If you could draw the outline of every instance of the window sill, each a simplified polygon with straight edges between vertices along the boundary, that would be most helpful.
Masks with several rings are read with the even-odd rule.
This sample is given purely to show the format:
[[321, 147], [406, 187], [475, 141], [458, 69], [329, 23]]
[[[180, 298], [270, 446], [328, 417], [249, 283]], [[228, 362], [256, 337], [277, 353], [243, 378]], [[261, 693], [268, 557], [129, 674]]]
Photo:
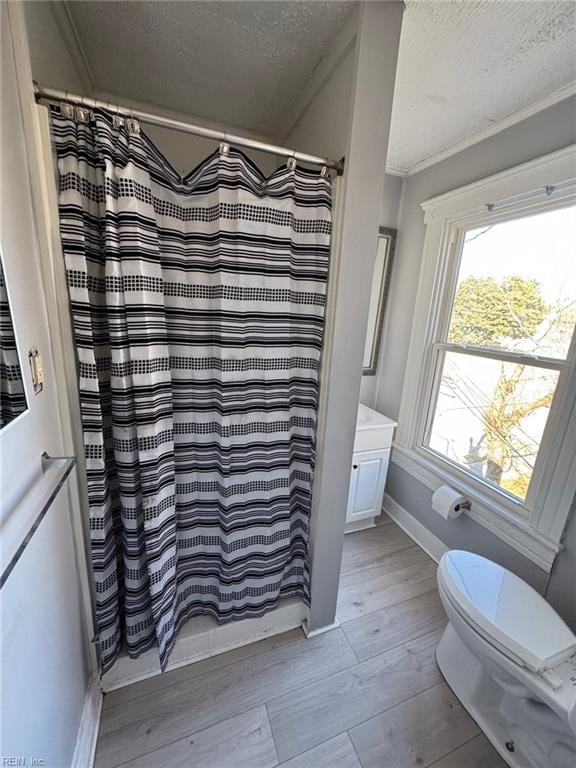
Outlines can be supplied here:
[[541, 534], [528, 520], [511, 511], [505, 504], [500, 504], [482, 490], [479, 484], [455, 476], [448, 467], [441, 466], [415, 450], [404, 447], [394, 442], [391, 457], [392, 462], [408, 473], [425, 486], [434, 491], [444, 484], [448, 484], [457, 489], [471, 501], [471, 509], [464, 513], [529, 559], [545, 571], [550, 572], [556, 556], [562, 545]]

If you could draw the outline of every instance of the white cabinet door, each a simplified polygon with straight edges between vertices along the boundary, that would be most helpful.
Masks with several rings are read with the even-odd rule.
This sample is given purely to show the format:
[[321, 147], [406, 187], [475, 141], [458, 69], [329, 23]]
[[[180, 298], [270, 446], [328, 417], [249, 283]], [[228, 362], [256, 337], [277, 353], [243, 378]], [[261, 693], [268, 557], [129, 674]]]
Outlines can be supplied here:
[[347, 513], [347, 522], [368, 517], [374, 517], [380, 514], [389, 461], [390, 449], [384, 450], [365, 451], [354, 454]]

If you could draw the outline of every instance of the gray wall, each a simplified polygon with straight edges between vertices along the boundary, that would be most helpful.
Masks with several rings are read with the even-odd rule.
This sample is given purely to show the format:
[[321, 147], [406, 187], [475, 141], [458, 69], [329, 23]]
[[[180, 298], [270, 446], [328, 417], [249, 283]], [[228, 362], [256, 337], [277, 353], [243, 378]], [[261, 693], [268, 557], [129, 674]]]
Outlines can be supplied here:
[[575, 498], [563, 536], [564, 549], [557, 557], [546, 593], [547, 599], [576, 632], [576, 498]]
[[322, 368], [322, 390], [318, 436], [318, 456], [312, 501], [312, 591], [308, 629], [330, 626], [334, 620], [345, 520], [345, 513], [361, 375], [363, 344], [366, 332], [369, 299], [385, 183], [385, 154], [389, 129], [398, 43], [403, 7], [398, 1], [360, 4], [358, 32], [353, 56], [347, 55], [325, 81], [284, 141], [288, 144], [309, 152], [337, 157], [346, 154], [346, 170], [340, 187], [342, 212], [336, 221], [338, 246], [332, 253], [332, 259], [340, 259], [338, 272], [331, 271], [328, 289], [327, 327]]
[[52, 2], [23, 2], [33, 78], [42, 86], [52, 87], [89, 96], [94, 94], [86, 92], [81, 74], [76, 67], [73, 57], [61, 28], [61, 22], [53, 13]]
[[[404, 178], [387, 174], [385, 178], [380, 221], [380, 226], [394, 229], [398, 229], [404, 183]], [[360, 395], [360, 402], [373, 408], [377, 408], [377, 399], [379, 383], [385, 369], [386, 363], [381, 352], [378, 359], [376, 374], [372, 376], [362, 376]], [[385, 311], [383, 326], [383, 334], [385, 334], [390, 315], [390, 311]]]
[[[345, 154], [349, 127], [349, 110], [354, 72], [354, 47], [340, 63], [285, 139], [286, 145], [314, 154], [339, 158]], [[378, 225], [397, 229], [404, 178], [386, 174], [382, 192], [381, 213]], [[360, 402], [375, 408], [378, 376], [362, 376], [360, 395]], [[383, 361], [379, 360], [378, 373], [381, 369]], [[373, 236], [376, 243], [377, 230]]]
[[[153, 125], [146, 125], [142, 128], [158, 149], [176, 170], [183, 175], [187, 175], [218, 148], [219, 142], [193, 135], [179, 132]], [[243, 152], [249, 156], [265, 176], [270, 175], [282, 162], [274, 155], [244, 148]], [[243, 130], [237, 129], [242, 135], [269, 143], [273, 142], [272, 137], [256, 135]], [[208, 125], [208, 121], [185, 115], [173, 116], [179, 119], [204, 125]], [[234, 130], [211, 122], [209, 126], [220, 130]], [[148, 110], [158, 113], [168, 111], [148, 106]], [[123, 98], [122, 103], [127, 105], [131, 103], [131, 99]]]
[[344, 58], [327, 80], [287, 135], [283, 142], [286, 146], [293, 147], [305, 152], [325, 157], [340, 158], [345, 154], [349, 135], [351, 104], [353, 93], [355, 60], [356, 54], [354, 46]]
[[[392, 280], [388, 320], [384, 334], [376, 398], [376, 408], [391, 417], [398, 417], [425, 232], [423, 213], [419, 204], [427, 199], [562, 148], [576, 142], [576, 97], [557, 104], [407, 179], [403, 195], [397, 254]], [[388, 478], [387, 493], [435, 535], [452, 548], [464, 548], [484, 554], [514, 571], [547, 595], [550, 601], [564, 618], [576, 631], [576, 517], [573, 509], [565, 537], [566, 548], [558, 555], [548, 586], [548, 575], [484, 528], [466, 517], [447, 523], [431, 510], [431, 492], [392, 462]]]
[[[33, 77], [41, 85], [92, 97], [97, 96], [107, 102], [121, 101], [125, 106], [154, 112], [169, 117], [239, 134], [270, 143], [275, 143], [272, 136], [258, 134], [212, 121], [138, 102], [130, 98], [130, 94], [124, 94], [120, 97], [93, 93], [86, 85], [88, 74], [79, 72], [75, 65], [73, 43], [67, 39], [62, 26], [62, 21], [52, 3], [27, 1], [24, 5]], [[146, 125], [143, 129], [156, 146], [178, 172], [184, 175], [191, 171], [218, 147], [220, 142], [156, 126]], [[275, 156], [252, 150], [245, 150], [246, 154], [254, 161], [265, 175], [270, 175], [281, 163]]]

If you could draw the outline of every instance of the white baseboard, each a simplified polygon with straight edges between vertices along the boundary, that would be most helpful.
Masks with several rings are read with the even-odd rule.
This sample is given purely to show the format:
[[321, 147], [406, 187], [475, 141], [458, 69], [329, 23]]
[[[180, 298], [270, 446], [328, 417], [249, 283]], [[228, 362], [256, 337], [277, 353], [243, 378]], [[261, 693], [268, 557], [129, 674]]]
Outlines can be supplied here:
[[[220, 625], [208, 617], [193, 618], [182, 628], [168, 664], [167, 671], [258, 641], [272, 635], [279, 634], [302, 626], [307, 614], [307, 609], [304, 603], [298, 599], [285, 599], [278, 607], [259, 618], [247, 619]], [[157, 651], [154, 647], [135, 660], [123, 655], [103, 677], [101, 683], [103, 692], [108, 692], [151, 677], [161, 674]]]
[[307, 639], [312, 638], [323, 634], [338, 628], [340, 626], [340, 622], [336, 619], [332, 624], [312, 630], [309, 630], [307, 626], [307, 622], [303, 622], [302, 629]]
[[90, 680], [86, 694], [82, 716], [78, 733], [77, 741], [72, 764], [72, 768], [92, 768], [94, 761], [101, 714], [103, 696], [97, 675]]
[[346, 523], [345, 530], [345, 534], [351, 533], [359, 531], [368, 529], [376, 526], [376, 518], [373, 516]]
[[388, 494], [384, 494], [383, 507], [383, 511], [401, 528], [434, 560], [438, 562], [443, 554], [449, 549], [441, 540], [434, 535], [412, 515], [392, 498]]

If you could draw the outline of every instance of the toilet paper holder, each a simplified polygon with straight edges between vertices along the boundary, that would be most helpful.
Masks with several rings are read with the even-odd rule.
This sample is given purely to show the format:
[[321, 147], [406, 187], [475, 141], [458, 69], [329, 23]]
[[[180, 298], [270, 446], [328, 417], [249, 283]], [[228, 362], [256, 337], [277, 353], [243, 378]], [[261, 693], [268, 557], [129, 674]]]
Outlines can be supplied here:
[[442, 517], [446, 520], [451, 520], [456, 518], [461, 515], [464, 511], [471, 509], [471, 502], [457, 490], [447, 485], [441, 485], [434, 493], [432, 497], [432, 508]]

